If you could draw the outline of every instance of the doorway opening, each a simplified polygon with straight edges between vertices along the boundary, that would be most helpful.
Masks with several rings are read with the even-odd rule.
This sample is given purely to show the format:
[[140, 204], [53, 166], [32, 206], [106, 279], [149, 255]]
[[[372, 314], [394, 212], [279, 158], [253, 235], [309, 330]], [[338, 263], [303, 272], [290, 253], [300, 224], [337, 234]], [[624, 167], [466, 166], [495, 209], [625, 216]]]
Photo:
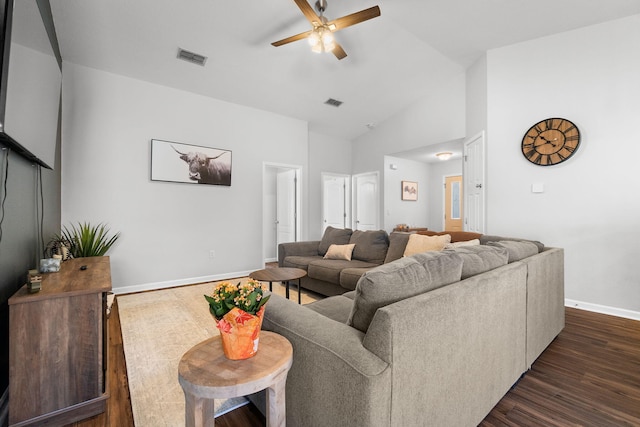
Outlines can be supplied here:
[[301, 201], [301, 167], [296, 165], [269, 164], [265, 162], [263, 170], [263, 222], [262, 227], [263, 233], [263, 258], [265, 263], [277, 261], [277, 248], [280, 243], [299, 241], [301, 237], [300, 213]]

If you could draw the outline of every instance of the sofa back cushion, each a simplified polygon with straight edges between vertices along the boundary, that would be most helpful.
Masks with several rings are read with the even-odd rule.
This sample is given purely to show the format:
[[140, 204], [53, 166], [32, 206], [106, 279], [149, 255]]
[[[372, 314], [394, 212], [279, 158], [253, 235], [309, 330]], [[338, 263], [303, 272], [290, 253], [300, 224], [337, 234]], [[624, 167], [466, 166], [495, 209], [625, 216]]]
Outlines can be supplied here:
[[462, 268], [462, 259], [457, 253], [449, 252], [432, 252], [404, 258], [377, 267], [365, 273], [357, 283], [355, 296], [352, 309], [347, 324], [365, 333], [378, 308], [428, 291], [460, 280]]
[[382, 264], [385, 259], [389, 245], [388, 234], [383, 230], [370, 230], [366, 231], [356, 230], [352, 233], [349, 243], [355, 245], [352, 256], [352, 259], [359, 260], [376, 264]]
[[506, 248], [508, 252], [508, 263], [510, 263], [538, 254], [538, 246], [532, 242], [528, 241], [510, 241], [506, 241], [490, 242], [487, 243], [488, 246], [494, 246], [499, 247]]
[[508, 260], [508, 253], [506, 248], [493, 246], [477, 245], [475, 246], [465, 246], [450, 250], [446, 250], [446, 252], [454, 252], [460, 255], [463, 261], [462, 272], [461, 278], [464, 279], [496, 268], [507, 264]]
[[329, 226], [326, 229], [318, 247], [318, 255], [324, 256], [329, 248], [332, 244], [341, 245], [348, 244], [352, 234], [352, 229], [340, 229]]

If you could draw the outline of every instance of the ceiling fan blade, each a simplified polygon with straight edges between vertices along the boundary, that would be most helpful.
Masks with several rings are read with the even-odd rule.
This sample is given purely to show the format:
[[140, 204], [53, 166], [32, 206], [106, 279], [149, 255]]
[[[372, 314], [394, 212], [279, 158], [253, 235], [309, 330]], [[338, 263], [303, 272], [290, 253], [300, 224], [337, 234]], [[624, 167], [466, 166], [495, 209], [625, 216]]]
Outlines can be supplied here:
[[370, 19], [380, 16], [380, 10], [378, 6], [375, 6], [370, 8], [330, 21], [327, 24], [332, 31], [337, 31]]
[[346, 57], [347, 55], [342, 46], [337, 43], [335, 43], [335, 46], [333, 50], [332, 49], [333, 54], [337, 57], [338, 60], [340, 60]]
[[296, 41], [307, 38], [312, 32], [311, 30], [292, 36], [286, 38], [272, 43], [271, 44], [276, 47]]
[[294, 0], [294, 1], [311, 24], [315, 26], [321, 23], [320, 17], [316, 13], [311, 6], [306, 0]]

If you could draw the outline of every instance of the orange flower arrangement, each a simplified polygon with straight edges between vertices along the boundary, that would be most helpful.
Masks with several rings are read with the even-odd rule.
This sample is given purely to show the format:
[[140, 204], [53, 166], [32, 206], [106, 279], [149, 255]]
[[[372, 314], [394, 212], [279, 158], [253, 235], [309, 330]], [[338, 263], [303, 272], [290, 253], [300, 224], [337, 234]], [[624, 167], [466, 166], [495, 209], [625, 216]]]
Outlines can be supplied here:
[[264, 296], [262, 287], [259, 282], [251, 279], [245, 284], [239, 283], [235, 286], [227, 282], [221, 282], [215, 287], [211, 296], [204, 295], [209, 305], [210, 312], [215, 319], [222, 338], [223, 349], [227, 357], [231, 359], [245, 359], [254, 355], [257, 351], [259, 334], [264, 313], [264, 306], [271, 295]]

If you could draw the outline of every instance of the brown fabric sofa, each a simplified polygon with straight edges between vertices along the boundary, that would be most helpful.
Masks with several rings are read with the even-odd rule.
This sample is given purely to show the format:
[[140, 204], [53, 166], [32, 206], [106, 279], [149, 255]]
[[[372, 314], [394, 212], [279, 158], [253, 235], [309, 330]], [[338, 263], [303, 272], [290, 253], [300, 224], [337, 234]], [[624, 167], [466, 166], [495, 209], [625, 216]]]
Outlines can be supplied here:
[[[481, 245], [413, 255], [378, 266], [366, 272], [359, 280], [355, 290], [302, 306], [273, 294], [267, 306], [262, 327], [287, 337], [294, 347], [294, 361], [286, 382], [287, 426], [474, 426], [478, 424], [564, 327], [564, 252], [558, 248], [545, 248], [540, 252], [532, 242], [502, 239]], [[264, 410], [264, 391], [249, 397]]]

